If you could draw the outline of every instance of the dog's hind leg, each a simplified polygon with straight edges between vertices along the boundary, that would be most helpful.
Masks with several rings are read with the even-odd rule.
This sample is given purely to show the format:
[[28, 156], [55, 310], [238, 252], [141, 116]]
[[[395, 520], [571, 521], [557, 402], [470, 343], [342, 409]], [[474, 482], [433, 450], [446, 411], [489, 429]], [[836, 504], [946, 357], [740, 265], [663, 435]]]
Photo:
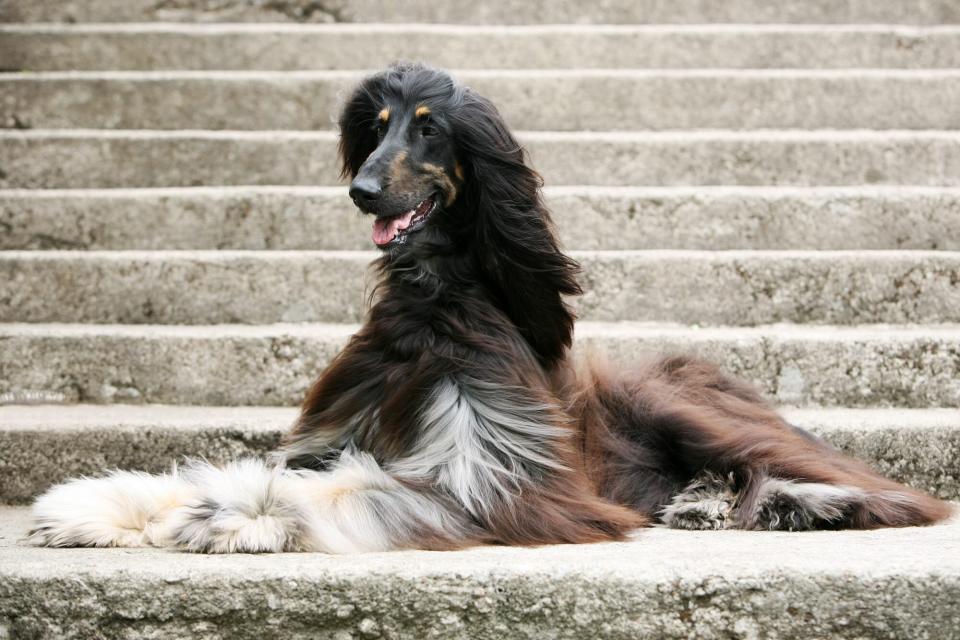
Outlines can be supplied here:
[[733, 473], [724, 476], [708, 471], [701, 474], [679, 493], [672, 497], [670, 503], [660, 513], [661, 521], [673, 528], [698, 530], [734, 528], [797, 531], [840, 527], [847, 523], [851, 516], [867, 499], [867, 493], [855, 487], [763, 477], [752, 490], [738, 490]]
[[753, 495], [748, 496], [738, 514], [739, 527], [754, 529], [798, 531], [849, 526], [851, 518], [856, 511], [864, 508], [868, 497], [867, 492], [856, 487], [770, 478], [764, 478], [757, 486]]
[[[615, 437], [632, 447], [629, 458], [617, 452], [604, 451], [604, 465], [617, 471], [612, 480], [602, 477], [601, 487], [618, 489], [614, 493], [620, 502], [645, 506], [643, 491], [634, 496], [622, 490], [624, 477], [669, 479], [675, 488], [665, 497], [661, 491], [656, 497], [662, 501], [658, 511], [675, 526], [691, 526], [691, 519], [681, 517], [689, 510], [703, 526], [716, 526], [722, 511], [724, 525], [756, 529], [863, 528], [933, 524], [952, 514], [949, 504], [881, 476], [862, 464], [785, 422], [751, 387], [719, 372], [714, 365], [684, 358], [672, 358], [652, 362], [627, 376], [594, 373], [592, 378], [601, 415]], [[706, 472], [735, 479], [736, 508], [725, 511], [728, 500], [692, 507], [683, 488]], [[634, 470], [624, 469], [630, 458], [644, 462]], [[716, 516], [705, 520], [702, 516], [707, 507], [715, 508]], [[612, 438], [601, 432], [601, 440]]]
[[705, 472], [696, 478], [679, 493], [673, 496], [669, 505], [663, 508], [659, 515], [664, 523], [673, 528], [696, 530], [717, 530], [731, 527], [734, 523], [733, 516], [737, 497], [732, 477], [710, 472]]

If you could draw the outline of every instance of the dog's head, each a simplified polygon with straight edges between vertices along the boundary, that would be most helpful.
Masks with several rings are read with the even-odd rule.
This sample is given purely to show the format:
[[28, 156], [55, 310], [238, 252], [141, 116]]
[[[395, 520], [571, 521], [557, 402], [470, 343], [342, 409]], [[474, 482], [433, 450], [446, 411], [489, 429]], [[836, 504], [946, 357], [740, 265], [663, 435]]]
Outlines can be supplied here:
[[539, 190], [543, 180], [526, 162], [526, 154], [491, 101], [455, 81], [448, 73], [419, 64], [398, 64], [363, 80], [348, 98], [340, 118], [340, 149], [343, 177], [351, 179], [350, 195], [361, 211], [373, 215], [373, 242], [386, 252], [381, 268], [442, 255], [450, 256], [484, 286], [499, 307], [504, 310], [546, 365], [561, 358], [570, 342], [573, 316], [561, 297], [581, 293], [576, 280], [578, 265], [561, 252]]
[[360, 210], [374, 216], [372, 240], [380, 249], [397, 250], [412, 245], [416, 235], [437, 236], [424, 231], [438, 228], [457, 200], [466, 177], [457, 151], [457, 111], [462, 107], [464, 91], [447, 73], [421, 65], [398, 65], [364, 80], [349, 98], [340, 119], [340, 151], [343, 164], [343, 175], [352, 179], [349, 195]]

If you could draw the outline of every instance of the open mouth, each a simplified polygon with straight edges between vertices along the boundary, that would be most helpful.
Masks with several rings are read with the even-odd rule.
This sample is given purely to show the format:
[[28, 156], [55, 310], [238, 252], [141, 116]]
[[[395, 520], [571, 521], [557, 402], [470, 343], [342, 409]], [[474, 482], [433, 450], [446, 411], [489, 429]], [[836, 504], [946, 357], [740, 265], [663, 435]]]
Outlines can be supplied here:
[[431, 196], [421, 202], [413, 209], [394, 216], [376, 218], [373, 223], [372, 240], [379, 247], [403, 244], [408, 236], [422, 227], [436, 207], [435, 196]]

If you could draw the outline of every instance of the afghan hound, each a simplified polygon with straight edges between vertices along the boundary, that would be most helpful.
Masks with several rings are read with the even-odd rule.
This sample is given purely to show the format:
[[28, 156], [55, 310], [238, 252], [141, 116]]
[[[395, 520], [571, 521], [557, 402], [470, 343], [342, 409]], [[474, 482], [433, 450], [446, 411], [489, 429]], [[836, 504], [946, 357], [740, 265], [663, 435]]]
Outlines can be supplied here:
[[52, 488], [35, 502], [33, 540], [45, 546], [169, 546], [205, 553], [307, 551], [340, 553], [404, 549], [451, 549], [480, 544], [531, 545], [614, 540], [656, 520], [676, 528], [786, 530], [890, 527], [931, 524], [950, 515], [948, 504], [887, 479], [782, 419], [752, 388], [707, 363], [684, 357], [659, 357], [621, 370], [596, 360], [574, 363], [569, 353], [575, 317], [564, 298], [579, 294], [578, 265], [561, 251], [540, 193], [541, 180], [493, 104], [443, 71], [416, 64], [400, 64], [364, 79], [346, 100], [339, 122], [342, 175], [352, 180], [348, 193], [359, 210], [372, 217], [372, 241], [383, 253], [376, 263], [379, 279], [366, 322], [310, 388], [295, 425], [268, 460], [247, 459], [220, 466], [195, 461], [161, 476], [119, 470], [99, 478], [80, 478]]

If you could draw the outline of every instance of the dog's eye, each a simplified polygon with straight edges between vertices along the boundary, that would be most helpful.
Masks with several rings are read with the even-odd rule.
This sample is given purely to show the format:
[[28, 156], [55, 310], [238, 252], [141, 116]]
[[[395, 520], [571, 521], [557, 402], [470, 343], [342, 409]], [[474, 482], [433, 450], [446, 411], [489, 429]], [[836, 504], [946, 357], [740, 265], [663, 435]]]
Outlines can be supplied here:
[[378, 123], [375, 128], [376, 136], [377, 134], [378, 139], [382, 139], [384, 136], [386, 131], [386, 127], [383, 123]]
[[431, 137], [435, 136], [439, 134], [439, 130], [435, 126], [428, 124], [421, 127], [421, 135], [424, 137]]

